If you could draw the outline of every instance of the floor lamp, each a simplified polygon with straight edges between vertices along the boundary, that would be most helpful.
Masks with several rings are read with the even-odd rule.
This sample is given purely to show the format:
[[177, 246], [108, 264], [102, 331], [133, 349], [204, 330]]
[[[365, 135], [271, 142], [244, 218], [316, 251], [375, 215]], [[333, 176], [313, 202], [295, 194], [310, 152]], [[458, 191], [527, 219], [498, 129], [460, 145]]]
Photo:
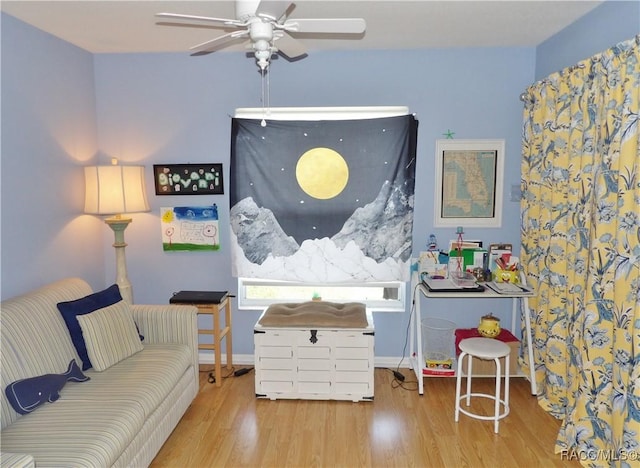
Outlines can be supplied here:
[[128, 278], [126, 265], [124, 231], [132, 219], [122, 215], [128, 213], [150, 211], [146, 196], [144, 177], [144, 166], [125, 166], [117, 165], [117, 160], [113, 160], [113, 165], [95, 166], [85, 167], [85, 180], [86, 184], [85, 201], [85, 213], [101, 215], [114, 215], [105, 219], [105, 223], [114, 231], [115, 241], [113, 245], [116, 255], [116, 281], [124, 300], [133, 303], [133, 296], [131, 284]]

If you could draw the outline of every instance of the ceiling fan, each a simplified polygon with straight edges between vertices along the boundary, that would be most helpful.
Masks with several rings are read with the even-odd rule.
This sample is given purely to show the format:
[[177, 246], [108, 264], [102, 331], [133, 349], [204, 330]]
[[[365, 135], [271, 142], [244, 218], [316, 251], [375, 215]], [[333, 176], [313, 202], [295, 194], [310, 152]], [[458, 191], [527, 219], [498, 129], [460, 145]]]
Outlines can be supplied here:
[[248, 42], [248, 48], [252, 49], [258, 65], [263, 73], [268, 68], [271, 56], [279, 52], [287, 58], [292, 59], [306, 55], [307, 49], [302, 42], [290, 35], [290, 33], [345, 34], [362, 34], [367, 26], [363, 18], [299, 19], [291, 19], [287, 17], [296, 5], [290, 1], [268, 0], [235, 0], [236, 19], [230, 19], [170, 13], [157, 13], [157, 17], [180, 21], [206, 23], [234, 30], [218, 37], [191, 47], [192, 55], [204, 55], [214, 52], [232, 44], [244, 41]]

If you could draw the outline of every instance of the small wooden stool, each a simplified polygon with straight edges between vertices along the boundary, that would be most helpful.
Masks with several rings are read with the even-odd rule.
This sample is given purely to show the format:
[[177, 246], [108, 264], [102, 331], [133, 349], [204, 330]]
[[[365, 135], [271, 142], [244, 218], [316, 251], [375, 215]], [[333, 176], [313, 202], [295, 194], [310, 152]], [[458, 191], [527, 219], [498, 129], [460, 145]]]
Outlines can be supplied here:
[[[456, 383], [455, 418], [458, 423], [460, 411], [470, 417], [477, 419], [494, 421], [494, 432], [498, 434], [499, 420], [509, 415], [509, 358], [511, 350], [509, 346], [502, 342], [494, 339], [477, 337], [464, 339], [460, 342], [459, 347], [461, 351], [458, 360]], [[472, 368], [472, 356], [480, 359], [496, 361], [495, 395], [471, 392]], [[466, 406], [469, 407], [471, 397], [480, 397], [494, 400], [494, 414], [489, 416], [481, 415], [461, 408], [461, 401], [466, 399]], [[467, 380], [466, 393], [461, 396], [461, 385], [463, 361], [467, 356]], [[501, 397], [501, 369], [500, 358], [505, 358], [505, 364], [504, 377], [505, 381], [504, 398]]]
[[[208, 335], [212, 336], [212, 343], [208, 344], [198, 344], [198, 350], [209, 350], [214, 351], [214, 373], [209, 373], [209, 383], [215, 382], [216, 386], [220, 387], [222, 382], [221, 365], [221, 342], [223, 338], [226, 340], [226, 367], [230, 372], [233, 368], [232, 359], [232, 331], [231, 304], [230, 297], [227, 291], [180, 291], [172, 296], [170, 300], [170, 304], [183, 304], [196, 306], [198, 310], [198, 314], [212, 315], [213, 329], [198, 329], [198, 335]], [[221, 309], [225, 309], [225, 318], [224, 327], [221, 327], [220, 318], [220, 313]]]

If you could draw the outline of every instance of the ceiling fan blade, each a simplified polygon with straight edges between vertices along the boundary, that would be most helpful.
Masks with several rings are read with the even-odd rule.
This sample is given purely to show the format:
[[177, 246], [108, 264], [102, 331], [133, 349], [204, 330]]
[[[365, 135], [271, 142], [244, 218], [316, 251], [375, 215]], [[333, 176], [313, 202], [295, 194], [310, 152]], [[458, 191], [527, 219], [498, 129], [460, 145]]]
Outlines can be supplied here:
[[290, 1], [274, 0], [262, 0], [259, 4], [256, 10], [256, 16], [267, 18], [274, 20], [280, 19], [287, 11], [292, 4]]
[[278, 50], [281, 53], [287, 57], [287, 58], [292, 59], [305, 55], [307, 53], [307, 49], [305, 45], [300, 41], [292, 37], [286, 33], [282, 32], [275, 37], [274, 45]]
[[250, 33], [244, 29], [243, 31], [235, 31], [218, 37], [191, 47], [189, 49], [195, 51], [192, 55], [196, 56], [209, 54], [218, 50], [239, 39], [243, 39]]
[[211, 17], [189, 15], [169, 13], [157, 13], [156, 16], [162, 18], [166, 18], [182, 20], [191, 21], [199, 21], [219, 23], [230, 26], [246, 26], [246, 23], [237, 20]]
[[360, 18], [334, 18], [332, 19], [288, 19], [283, 25], [283, 29], [291, 32], [310, 33], [351, 33], [356, 34], [365, 32], [366, 27], [366, 23], [364, 19]]

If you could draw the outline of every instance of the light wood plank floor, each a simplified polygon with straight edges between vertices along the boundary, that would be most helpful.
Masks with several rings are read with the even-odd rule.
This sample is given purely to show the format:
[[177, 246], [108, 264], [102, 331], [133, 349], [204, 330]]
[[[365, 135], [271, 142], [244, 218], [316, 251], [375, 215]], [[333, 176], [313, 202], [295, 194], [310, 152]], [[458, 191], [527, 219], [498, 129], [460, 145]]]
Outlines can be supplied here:
[[[418, 395], [414, 375], [407, 369], [402, 369], [409, 390], [395, 386], [392, 372], [385, 369], [375, 369], [375, 398], [373, 402], [312, 401], [304, 400], [264, 400], [255, 398], [253, 370], [244, 376], [226, 378], [220, 389], [207, 382], [207, 372], [201, 372], [199, 394], [153, 462], [152, 467], [464, 467], [543, 467], [580, 466], [579, 462], [568, 462], [552, 452], [560, 423], [541, 409], [530, 392], [529, 382], [522, 378], [512, 378], [511, 383], [510, 414], [500, 422], [500, 434], [493, 434], [493, 422], [471, 419], [461, 414], [459, 423], [454, 422], [455, 378], [425, 378], [425, 395]], [[493, 393], [493, 379], [474, 379], [474, 391]], [[491, 401], [486, 400], [486, 415], [492, 411]]]

